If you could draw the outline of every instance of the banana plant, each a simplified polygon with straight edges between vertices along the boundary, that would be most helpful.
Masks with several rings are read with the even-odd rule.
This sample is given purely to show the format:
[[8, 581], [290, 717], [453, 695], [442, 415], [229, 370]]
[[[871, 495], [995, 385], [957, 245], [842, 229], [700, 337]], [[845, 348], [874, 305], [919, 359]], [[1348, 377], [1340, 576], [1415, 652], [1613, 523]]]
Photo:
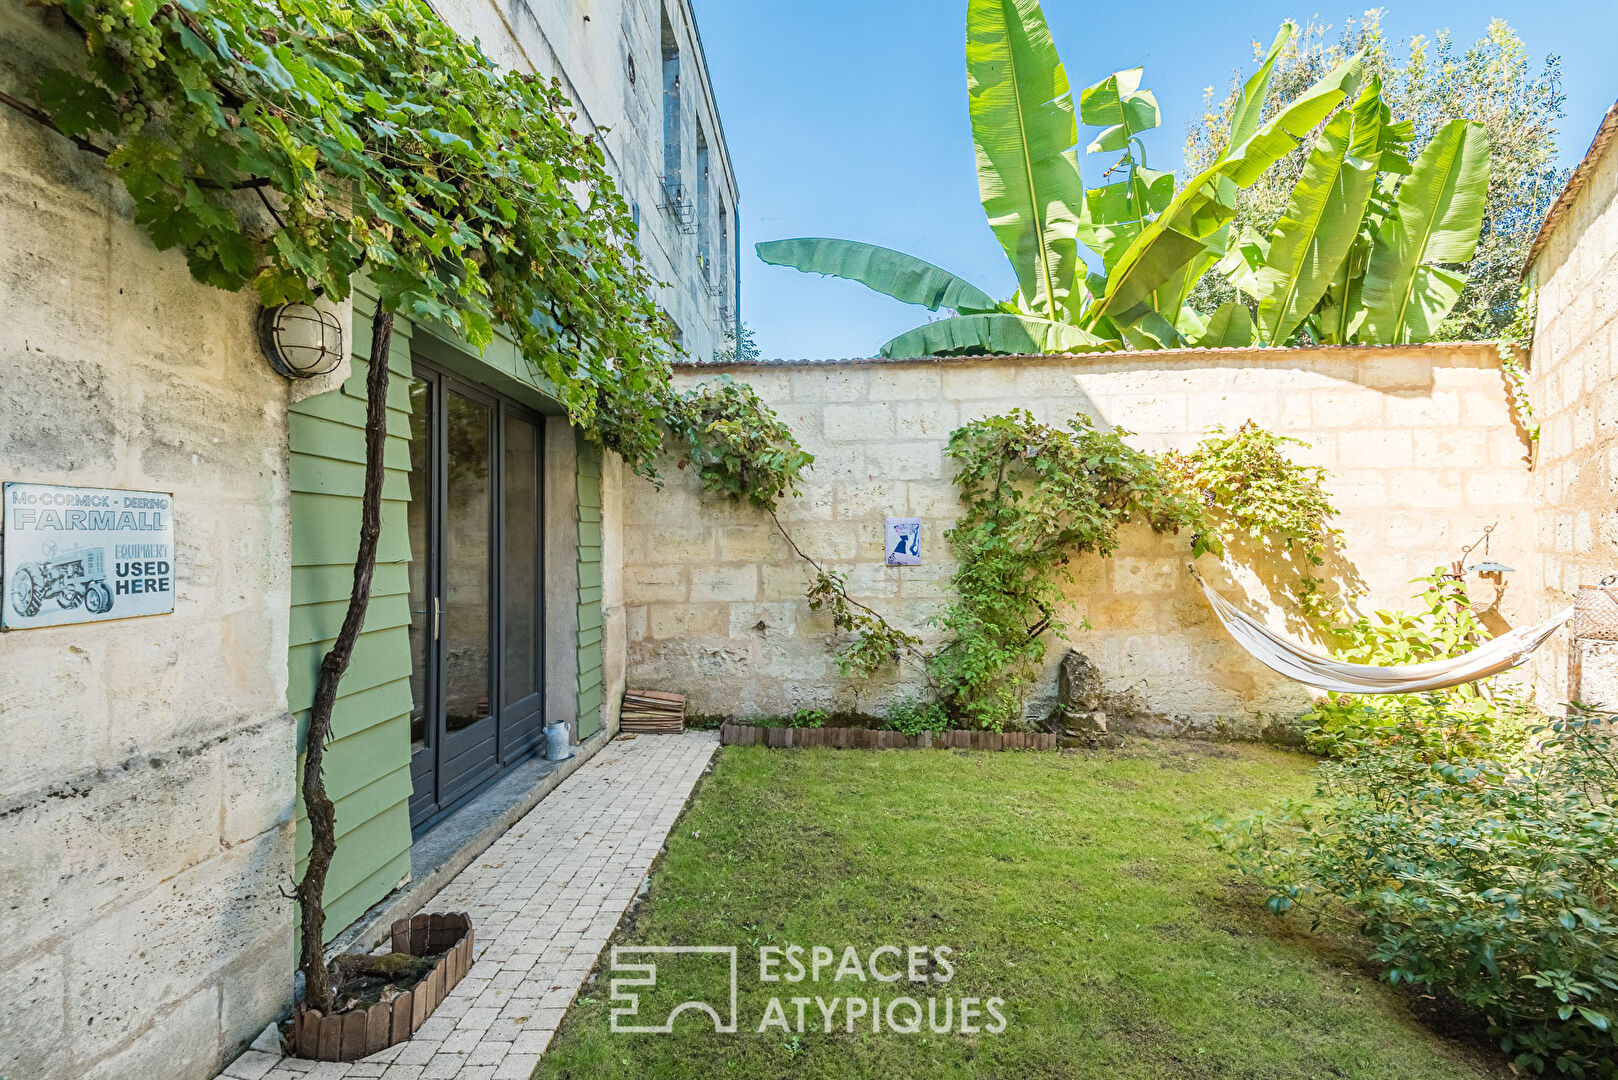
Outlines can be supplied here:
[[[901, 335], [881, 347], [883, 356], [945, 353], [1070, 352], [1197, 345], [1283, 344], [1305, 328], [1318, 340], [1349, 340], [1362, 332], [1389, 340], [1411, 340], [1436, 327], [1459, 294], [1460, 275], [1435, 264], [1469, 260], [1478, 228], [1466, 242], [1480, 160], [1486, 187], [1487, 146], [1472, 135], [1452, 136], [1396, 190], [1382, 176], [1412, 172], [1401, 151], [1411, 125], [1392, 125], [1375, 79], [1362, 89], [1363, 65], [1356, 54], [1264, 120], [1274, 67], [1296, 28], [1286, 22], [1235, 103], [1227, 144], [1209, 167], [1177, 189], [1175, 174], [1149, 169], [1140, 135], [1160, 124], [1159, 107], [1139, 68], [1117, 72], [1074, 95], [1038, 0], [968, 0], [966, 56], [970, 114], [982, 206], [1018, 280], [1017, 292], [1003, 303], [944, 268], [890, 249], [830, 237], [781, 240], [757, 245], [764, 262], [855, 280], [896, 299], [952, 315]], [[1268, 236], [1232, 235], [1237, 195], [1299, 146], [1325, 121], [1285, 215]], [[1240, 302], [1204, 316], [1187, 302], [1200, 277], [1217, 264], [1257, 305], [1257, 316]], [[1085, 189], [1078, 160], [1079, 122], [1099, 128], [1085, 152], [1119, 154], [1100, 187]], [[1086, 265], [1080, 244], [1100, 262], [1099, 274]]]
[[1263, 344], [1286, 345], [1302, 330], [1314, 341], [1333, 344], [1391, 344], [1430, 340], [1459, 298], [1466, 274], [1446, 267], [1468, 263], [1475, 253], [1488, 181], [1489, 146], [1482, 126], [1459, 119], [1444, 125], [1413, 166], [1405, 153], [1415, 134], [1410, 122], [1393, 123], [1378, 79], [1367, 83], [1354, 105], [1332, 116], [1314, 145], [1284, 214], [1266, 238], [1245, 234], [1228, 251], [1219, 266], [1239, 289], [1256, 300], [1256, 338]]

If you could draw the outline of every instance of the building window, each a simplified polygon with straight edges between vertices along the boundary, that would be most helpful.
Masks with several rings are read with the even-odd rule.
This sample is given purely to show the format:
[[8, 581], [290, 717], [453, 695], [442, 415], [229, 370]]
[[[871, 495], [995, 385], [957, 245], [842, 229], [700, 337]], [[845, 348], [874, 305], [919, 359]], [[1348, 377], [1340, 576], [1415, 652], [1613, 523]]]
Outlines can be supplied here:
[[682, 126], [679, 48], [667, 8], [663, 6], [661, 27], [662, 43], [664, 144], [663, 167], [663, 183], [666, 202], [674, 206], [685, 200], [681, 187], [681, 130]]
[[705, 286], [718, 286], [712, 241], [710, 164], [710, 151], [704, 128], [699, 121], [697, 128], [697, 179], [696, 218], [698, 230], [698, 259]]

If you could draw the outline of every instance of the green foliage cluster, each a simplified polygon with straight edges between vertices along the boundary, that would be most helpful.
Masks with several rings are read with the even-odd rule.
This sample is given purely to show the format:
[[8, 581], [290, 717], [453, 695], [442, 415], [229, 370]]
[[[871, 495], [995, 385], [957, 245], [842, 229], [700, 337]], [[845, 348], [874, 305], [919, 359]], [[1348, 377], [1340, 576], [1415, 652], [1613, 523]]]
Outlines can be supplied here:
[[964, 511], [947, 536], [958, 563], [952, 581], [954, 596], [938, 622], [955, 639], [929, 662], [947, 710], [964, 726], [999, 729], [1020, 715], [1023, 697], [1046, 650], [1046, 631], [1063, 636], [1061, 581], [1071, 580], [1070, 559], [1084, 553], [1110, 554], [1117, 547], [1119, 527], [1139, 521], [1158, 531], [1176, 531], [1201, 521], [1200, 508], [1160, 469], [1155, 458], [1128, 445], [1123, 431], [1101, 431], [1082, 413], [1063, 428], [1042, 424], [1024, 410], [975, 420], [952, 433], [946, 452], [955, 462]]
[[553, 82], [502, 70], [419, 0], [174, 0], [47, 0], [86, 40], [86, 62], [81, 70], [50, 69], [35, 87], [40, 106], [60, 131], [102, 151], [133, 199], [135, 218], [161, 249], [181, 248], [196, 279], [230, 291], [251, 285], [266, 304], [347, 297], [361, 272], [377, 287], [382, 310], [441, 323], [481, 347], [503, 326], [578, 423], [638, 468], [648, 468], [661, 440], [658, 425], [674, 342], [653, 298], [656, 283], [640, 262], [631, 215], [611, 180], [595, 137], [575, 132], [571, 107]]
[[[1160, 125], [1160, 109], [1139, 68], [1116, 72], [1077, 93], [1072, 88], [1037, 0], [969, 0], [965, 60], [982, 207], [1017, 276], [1018, 291], [1002, 303], [941, 267], [889, 249], [840, 239], [800, 238], [759, 244], [764, 262], [853, 279], [898, 300], [957, 315], [925, 324], [884, 344], [882, 354], [1037, 353], [1200, 346], [1287, 345], [1300, 337], [1323, 342], [1405, 343], [1433, 339], [1461, 294], [1479, 239], [1490, 180], [1490, 130], [1467, 119], [1395, 121], [1379, 75], [1368, 76], [1362, 53], [1338, 54], [1300, 80], [1292, 63], [1295, 23], [1284, 23], [1255, 73], [1235, 88], [1223, 113], [1199, 133], [1186, 180], [1147, 167], [1141, 134]], [[1270, 185], [1278, 164], [1297, 160], [1275, 214], [1259, 222], [1241, 217], [1244, 191]], [[1098, 128], [1085, 152], [1115, 155], [1102, 186], [1086, 188], [1079, 169], [1079, 122]], [[1216, 265], [1252, 299], [1211, 295], [1198, 285]], [[1099, 274], [1080, 256], [1081, 243], [1101, 261]]]
[[[1488, 184], [1477, 248], [1462, 295], [1436, 333], [1441, 340], [1489, 340], [1497, 337], [1512, 319], [1523, 262], [1546, 211], [1564, 185], [1567, 171], [1557, 167], [1557, 128], [1565, 100], [1559, 59], [1552, 55], [1534, 65], [1519, 35], [1502, 19], [1491, 19], [1484, 34], [1468, 45], [1445, 30], [1399, 43], [1389, 40], [1382, 27], [1383, 11], [1371, 8], [1360, 17], [1344, 19], [1340, 30], [1310, 19], [1284, 49], [1272, 69], [1270, 102], [1287, 102], [1352, 55], [1360, 56], [1368, 76], [1381, 80], [1381, 96], [1393, 115], [1414, 123], [1413, 152], [1422, 151], [1450, 117], [1469, 117], [1484, 126], [1490, 151]], [[1283, 217], [1309, 162], [1312, 150], [1300, 146], [1237, 195], [1233, 232], [1268, 236]], [[1225, 142], [1242, 100], [1247, 73], [1237, 71], [1222, 97], [1211, 92], [1203, 115], [1190, 126], [1183, 154], [1188, 169], [1199, 170], [1211, 164]], [[1207, 312], [1240, 297], [1225, 268], [1217, 267], [1200, 282], [1192, 302]], [[1263, 66], [1268, 49], [1255, 40], [1253, 62]]]
[[1213, 822], [1214, 832], [1240, 868], [1270, 891], [1269, 906], [1276, 914], [1316, 901], [1322, 918], [1346, 907], [1371, 943], [1370, 956], [1390, 982], [1448, 994], [1480, 1011], [1518, 1070], [1583, 1077], [1618, 1077], [1618, 817], [1611, 800], [1618, 789], [1618, 751], [1609, 722], [1584, 714], [1555, 720], [1528, 741], [1470, 751], [1472, 718], [1459, 714], [1435, 730], [1434, 713], [1408, 715], [1391, 728], [1355, 742], [1344, 758], [1321, 766], [1313, 804], [1290, 804], [1231, 823]]
[[[1422, 694], [1374, 695], [1327, 694], [1304, 719], [1310, 726], [1307, 743], [1317, 754], [1340, 755], [1384, 737], [1406, 738], [1413, 727], [1430, 731], [1437, 753], [1501, 753], [1521, 745], [1533, 711], [1524, 697], [1512, 688], [1485, 681]], [[1429, 575], [1415, 580], [1423, 586], [1413, 611], [1379, 610], [1331, 629], [1333, 650], [1341, 660], [1377, 666], [1405, 666], [1454, 657], [1475, 648], [1493, 636], [1475, 613], [1465, 580], [1440, 566]]]
[[888, 708], [884, 717], [884, 727], [912, 737], [927, 731], [943, 731], [952, 728], [947, 712], [940, 703], [918, 696], [910, 696], [895, 702]]
[[1314, 573], [1341, 541], [1341, 532], [1329, 523], [1337, 512], [1325, 487], [1325, 468], [1298, 464], [1286, 455], [1287, 446], [1308, 446], [1299, 440], [1274, 434], [1249, 420], [1232, 432], [1218, 425], [1189, 453], [1172, 451], [1162, 456], [1161, 467], [1173, 476], [1177, 488], [1201, 500], [1204, 518], [1193, 542], [1194, 556], [1207, 551], [1222, 555], [1231, 549], [1289, 564], [1296, 573], [1295, 597], [1308, 615], [1322, 615], [1328, 602]]
[[815, 729], [823, 727], [829, 715], [823, 710], [804, 708], [800, 708], [785, 718], [787, 727], [796, 728]]
[[[1107, 556], [1117, 547], [1119, 527], [1136, 521], [1161, 532], [1189, 533], [1191, 558], [1235, 547], [1252, 557], [1294, 557], [1305, 569], [1319, 565], [1338, 539], [1323, 469], [1295, 464], [1284, 455], [1288, 441], [1248, 421], [1233, 433], [1215, 429], [1192, 451], [1155, 457], [1129, 446], [1125, 430], [1101, 431], [1083, 414], [1063, 428], [1042, 424], [1024, 410], [976, 420], [953, 433], [947, 451], [959, 464], [955, 478], [966, 510], [947, 537], [958, 564], [951, 582], [955, 596], [938, 620], [952, 640], [929, 659], [929, 669], [946, 712], [961, 726], [1000, 729], [1019, 718], [1025, 694], [1046, 651], [1046, 635], [1066, 636], [1060, 612], [1071, 559], [1087, 552]], [[1319, 593], [1305, 589], [1300, 600], [1314, 602]]]
[[694, 465], [705, 489], [766, 509], [773, 508], [782, 498], [795, 493], [803, 471], [812, 464], [815, 456], [803, 450], [788, 426], [759, 398], [750, 384], [734, 382], [728, 375], [672, 396], [664, 418], [671, 433], [685, 448], [677, 463], [681, 469]]

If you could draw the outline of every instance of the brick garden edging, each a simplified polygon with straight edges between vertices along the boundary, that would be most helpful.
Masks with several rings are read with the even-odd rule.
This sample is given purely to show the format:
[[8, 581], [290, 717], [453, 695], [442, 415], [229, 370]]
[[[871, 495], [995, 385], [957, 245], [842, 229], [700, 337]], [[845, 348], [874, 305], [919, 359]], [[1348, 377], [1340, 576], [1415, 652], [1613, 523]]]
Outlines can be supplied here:
[[720, 729], [721, 744], [726, 745], [763, 745], [773, 748], [817, 746], [853, 749], [926, 749], [955, 748], [994, 751], [1017, 749], [1052, 751], [1058, 749], [1058, 736], [1051, 733], [965, 731], [923, 732], [913, 737], [894, 731], [851, 728], [803, 728], [771, 727], [726, 723]]
[[408, 1040], [464, 976], [473, 962], [473, 930], [467, 913], [423, 914], [395, 922], [392, 929], [392, 951], [422, 956], [447, 949], [428, 975], [409, 990], [387, 1002], [338, 1015], [324, 1016], [317, 1010], [302, 1011], [295, 1018], [287, 1041], [297, 1057], [330, 1062], [353, 1062]]

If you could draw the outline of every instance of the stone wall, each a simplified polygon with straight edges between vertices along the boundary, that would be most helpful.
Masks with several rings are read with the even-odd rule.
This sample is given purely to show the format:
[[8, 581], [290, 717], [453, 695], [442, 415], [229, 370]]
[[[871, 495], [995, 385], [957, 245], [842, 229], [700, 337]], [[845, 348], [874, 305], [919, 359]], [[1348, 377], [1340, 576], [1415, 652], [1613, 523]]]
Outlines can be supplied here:
[[[285, 706], [288, 623], [288, 487], [285, 448], [286, 382], [271, 372], [253, 340], [255, 301], [194, 284], [178, 253], [159, 254], [130, 219], [130, 203], [103, 163], [8, 109], [0, 112], [0, 479], [173, 492], [178, 575], [175, 614], [0, 635], [0, 711], [6, 739], [0, 775], [0, 1074], [13, 1080], [111, 1080], [207, 1077], [280, 1008], [291, 984], [293, 906], [279, 895], [292, 870], [295, 731]], [[18, 62], [0, 75], [0, 88], [22, 97], [26, 68], [72, 42], [41, 30], [37, 10], [8, 4], [0, 9], [0, 53]]]
[[[1512, 566], [1531, 567], [1526, 445], [1514, 424], [1494, 349], [1486, 344], [1403, 348], [1193, 351], [1070, 357], [780, 363], [682, 370], [685, 384], [725, 373], [752, 384], [818, 457], [801, 497], [788, 502], [780, 515], [802, 548], [849, 577], [853, 594], [908, 630], [922, 631], [947, 594], [951, 563], [944, 535], [959, 505], [944, 447], [950, 433], [968, 419], [1024, 407], [1049, 423], [1080, 413], [1139, 433], [1133, 443], [1149, 451], [1191, 447], [1212, 424], [1233, 427], [1248, 419], [1311, 444], [1296, 457], [1328, 468], [1347, 544], [1335, 573], [1363, 582], [1366, 609], [1406, 605], [1412, 578], [1450, 561], [1495, 523], [1490, 555]], [[827, 644], [830, 625], [802, 601], [807, 572], [761, 514], [700, 494], [692, 477], [666, 466], [667, 487], [627, 480], [623, 514], [629, 682], [691, 694], [693, 712], [745, 716], [780, 714], [805, 706], [876, 713], [920, 683], [911, 669], [864, 681], [838, 677]], [[1252, 732], [1305, 710], [1309, 692], [1269, 673], [1228, 640], [1185, 573], [1186, 540], [1131, 530], [1114, 557], [1077, 560], [1066, 619], [1089, 619], [1092, 631], [1073, 631], [1073, 645], [1093, 658], [1111, 690], [1137, 690], [1154, 717], [1147, 729]], [[1517, 625], [1532, 610], [1533, 574], [1525, 568], [1502, 591], [1473, 579], [1497, 626]], [[922, 566], [885, 567], [882, 530], [886, 515], [922, 517]], [[1229, 575], [1205, 558], [1204, 573], [1267, 611], [1277, 627], [1298, 631], [1259, 573]], [[1051, 649], [1041, 695], [1053, 692], [1060, 644]]]
[[[1618, 569], [1618, 322], [1618, 149], [1610, 145], [1615, 115], [1610, 113], [1597, 145], [1583, 163], [1532, 268], [1538, 287], [1538, 324], [1533, 347], [1530, 395], [1542, 427], [1533, 484], [1541, 592], [1535, 597], [1538, 614], [1546, 615], [1566, 605], [1580, 584], [1593, 584]], [[1567, 637], [1559, 636], [1544, 650], [1535, 668], [1541, 701], [1549, 705], [1593, 693], [1572, 677]], [[1612, 689], [1596, 694], [1608, 708], [1618, 708]]]

